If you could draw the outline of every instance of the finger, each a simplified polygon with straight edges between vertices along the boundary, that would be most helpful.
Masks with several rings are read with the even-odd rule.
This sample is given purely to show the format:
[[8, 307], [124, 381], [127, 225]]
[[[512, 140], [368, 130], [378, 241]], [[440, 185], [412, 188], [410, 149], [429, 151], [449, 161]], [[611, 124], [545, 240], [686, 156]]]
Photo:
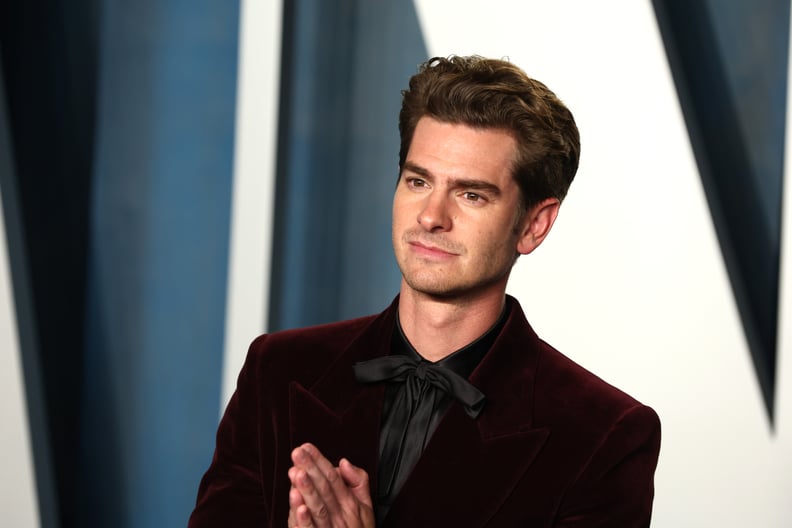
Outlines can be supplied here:
[[355, 466], [344, 458], [339, 462], [339, 471], [340, 475], [357, 500], [362, 503], [371, 508], [373, 504], [370, 495], [369, 478], [367, 472], [361, 468]]
[[295, 487], [301, 496], [304, 503], [298, 507], [296, 511], [298, 518], [298, 526], [302, 526], [300, 523], [300, 512], [305, 511], [309, 512], [309, 516], [313, 519], [314, 525], [318, 528], [329, 528], [331, 525], [328, 508], [326, 500], [318, 490], [310, 476], [304, 469], [298, 469], [295, 473]]
[[288, 527], [292, 528], [297, 526], [296, 511], [299, 506], [304, 505], [304, 501], [301, 494], [296, 487], [296, 472], [298, 471], [296, 467], [292, 466], [287, 473], [291, 483], [291, 487], [289, 493], [289, 505], [290, 507], [288, 519]]
[[371, 496], [368, 473], [364, 470], [353, 465], [345, 458], [339, 462], [339, 474], [356, 500], [356, 516], [360, 521], [364, 527], [374, 527], [375, 519], [373, 508], [373, 503]]
[[[306, 443], [293, 451], [292, 456], [296, 466], [306, 470], [312, 477], [320, 475], [326, 479], [330, 480], [336, 467], [312, 444]], [[301, 458], [303, 455], [309, 457], [306, 459]]]
[[[305, 444], [303, 447], [313, 460], [317, 467], [330, 485], [334, 493], [337, 502], [347, 501], [348, 502], [354, 498], [349, 489], [346, 482], [341, 478], [339, 470], [325, 457], [321, 453], [316, 447], [311, 444]], [[361, 470], [366, 477], [367, 478], [365, 471]], [[331, 508], [334, 504], [330, 504]]]
[[313, 519], [308, 507], [305, 505], [301, 505], [295, 512], [296, 523], [294, 526], [298, 528], [312, 528], [316, 525], [313, 524]]
[[[321, 474], [330, 486], [337, 502], [349, 495], [349, 491], [346, 484], [340, 476], [337, 468], [312, 444], [307, 443], [302, 446], [305, 451], [311, 458]], [[313, 473], [309, 471], [309, 473], [313, 478]]]
[[290, 518], [289, 526], [294, 526], [295, 524], [291, 518], [293, 514], [299, 506], [305, 504], [304, 498], [297, 487], [297, 475], [299, 470], [293, 466], [288, 470], [288, 476], [291, 483], [289, 494]]
[[296, 487], [292, 486], [289, 493], [289, 505], [291, 511], [296, 511], [300, 506], [306, 504], [300, 492]]
[[351, 494], [339, 476], [337, 470], [319, 451], [313, 444], [304, 444], [292, 452], [292, 458], [297, 468], [307, 474], [312, 484], [304, 490], [298, 479], [298, 488], [303, 494], [306, 504], [312, 512], [315, 522], [326, 517], [333, 519], [340, 511], [339, 501]]
[[295, 510], [290, 509], [289, 512], [287, 526], [290, 528], [297, 526], [296, 514]]

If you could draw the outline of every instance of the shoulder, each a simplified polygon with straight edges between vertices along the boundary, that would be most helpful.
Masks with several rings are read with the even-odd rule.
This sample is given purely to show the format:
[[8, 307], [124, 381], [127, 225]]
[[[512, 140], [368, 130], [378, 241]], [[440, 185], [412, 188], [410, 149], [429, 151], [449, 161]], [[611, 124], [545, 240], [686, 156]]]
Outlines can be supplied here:
[[540, 351], [537, 364], [536, 379], [536, 393], [537, 397], [536, 418], [556, 427], [569, 428], [582, 435], [589, 434], [596, 436], [607, 434], [614, 426], [628, 424], [633, 427], [649, 430], [659, 429], [659, 419], [654, 410], [575, 362], [545, 342], [540, 340]]
[[558, 518], [580, 520], [584, 511], [586, 523], [625, 526], [649, 526], [654, 492], [653, 478], [660, 452], [661, 430], [660, 421], [654, 410], [571, 360], [542, 341], [537, 377], [536, 425], [549, 428], [550, 437], [545, 447], [548, 459], [552, 461], [552, 469], [559, 476], [563, 499], [558, 512]]
[[[642, 403], [571, 359], [539, 337], [533, 330], [517, 300], [510, 297], [513, 306], [512, 317], [506, 331], [511, 338], [505, 345], [513, 350], [508, 360], [522, 362], [529, 372], [533, 372], [533, 393], [537, 418], [544, 417], [548, 420], [556, 419], [575, 422], [575, 417], [585, 417], [598, 418], [604, 422], [611, 422], [626, 412], [645, 407]], [[638, 413], [653, 414], [653, 411], [638, 411]]]
[[308, 327], [284, 330], [259, 336], [251, 343], [251, 351], [261, 354], [268, 353], [273, 354], [279, 351], [287, 351], [303, 353], [319, 352], [326, 349], [335, 349], [346, 344], [351, 341], [377, 318], [376, 314], [363, 317], [342, 321]]
[[251, 343], [246, 363], [252, 363], [251, 367], [258, 371], [277, 372], [292, 379], [301, 378], [310, 378], [323, 372], [334, 360], [342, 352], [377, 320], [377, 315], [372, 315], [343, 321], [302, 328], [291, 329], [260, 335]]

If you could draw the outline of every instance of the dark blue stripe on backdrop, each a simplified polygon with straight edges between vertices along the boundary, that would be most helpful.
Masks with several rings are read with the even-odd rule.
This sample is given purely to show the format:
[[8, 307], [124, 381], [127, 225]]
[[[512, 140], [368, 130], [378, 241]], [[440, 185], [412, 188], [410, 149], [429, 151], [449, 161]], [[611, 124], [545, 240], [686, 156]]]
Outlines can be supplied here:
[[239, 5], [237, 1], [181, 0], [146, 0], [134, 2], [105, 1], [102, 27], [95, 174], [93, 199], [83, 406], [85, 417], [81, 457], [85, 498], [94, 502], [81, 510], [81, 526], [128, 526], [143, 527], [184, 525], [194, 502], [198, 480], [211, 459], [219, 396], [223, 342], [232, 172]]
[[[11, 131], [6, 106], [6, 96], [3, 67], [0, 71], [0, 185], [5, 233], [0, 234], [0, 241], [4, 235], [7, 246], [10, 272], [12, 279], [12, 299], [0, 299], [0, 303], [14, 302], [24, 383], [28, 428], [38, 433], [30, 436], [32, 454], [35, 461], [34, 473], [41, 525], [47, 527], [58, 526], [56, 486], [50, 448], [50, 427], [47, 420], [43, 375], [40, 362], [38, 337], [35, 326], [34, 305], [28, 252], [25, 247], [24, 227], [11, 139]], [[19, 424], [4, 423], [3, 427], [14, 427]], [[0, 243], [0, 253], [6, 249]], [[16, 352], [2, 350], [2, 354]], [[5, 453], [6, 458], [16, 453]]]
[[401, 91], [419, 63], [426, 59], [426, 50], [412, 0], [295, 0], [285, 5], [277, 192], [270, 325], [271, 330], [321, 323], [366, 314], [382, 309], [398, 291], [400, 276], [392, 254], [390, 235], [392, 195], [398, 174], [398, 115]]
[[[32, 295], [32, 315], [19, 327], [35, 329], [45, 390], [46, 424], [33, 424], [34, 445], [44, 445], [52, 456], [59, 504], [41, 514], [45, 526], [116, 526], [123, 527], [184, 526], [193, 506], [199, 480], [211, 457], [220, 395], [233, 156], [239, 1], [143, 0], [129, 3], [106, 0], [0, 2], [0, 38], [10, 139], [16, 163], [15, 180], [24, 241], [15, 243], [13, 257], [27, 257]], [[38, 474], [47, 457], [35, 452]], [[16, 291], [21, 274], [13, 277]]]
[[750, 2], [735, 0], [692, 0], [688, 2], [654, 0], [654, 5], [704, 187], [748, 343], [770, 423], [774, 420], [781, 213], [784, 162], [790, 5], [789, 0], [757, 0]]
[[[90, 193], [96, 75], [96, 22], [98, 5], [93, 1], [34, 0], [27, 2], [0, 2], [0, 49], [6, 85], [9, 137], [15, 168], [4, 180], [4, 190], [17, 190], [5, 197], [7, 207], [10, 250], [19, 321], [23, 363], [31, 413], [31, 429], [40, 501], [43, 526], [72, 525], [78, 488], [74, 478], [80, 472], [76, 463], [81, 413], [79, 399], [82, 381], [84, 315]], [[43, 401], [36, 398], [37, 383], [41, 382]], [[52, 474], [54, 483], [45, 478]]]

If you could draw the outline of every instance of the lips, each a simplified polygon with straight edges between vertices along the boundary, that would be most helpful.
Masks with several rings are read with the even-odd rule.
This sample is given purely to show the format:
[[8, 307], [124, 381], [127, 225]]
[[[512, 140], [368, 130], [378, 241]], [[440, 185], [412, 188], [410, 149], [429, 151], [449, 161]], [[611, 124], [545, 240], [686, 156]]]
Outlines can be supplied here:
[[410, 245], [416, 253], [428, 256], [443, 257], [449, 257], [456, 256], [456, 254], [437, 247], [429, 246], [423, 244], [419, 242], [411, 242]]
[[407, 244], [416, 254], [438, 258], [447, 258], [462, 255], [465, 249], [460, 245], [444, 238], [440, 236], [434, 236], [428, 241], [425, 233], [407, 232], [403, 235], [403, 242]]

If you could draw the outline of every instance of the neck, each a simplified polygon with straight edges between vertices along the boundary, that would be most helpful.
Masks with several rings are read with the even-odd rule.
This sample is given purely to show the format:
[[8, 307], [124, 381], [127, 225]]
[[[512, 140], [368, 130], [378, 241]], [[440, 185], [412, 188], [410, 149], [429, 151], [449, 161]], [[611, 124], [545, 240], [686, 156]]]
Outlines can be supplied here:
[[493, 326], [502, 312], [505, 301], [505, 288], [483, 294], [470, 294], [461, 298], [441, 298], [429, 296], [411, 289], [403, 281], [400, 293], [399, 306], [399, 316], [402, 329], [409, 341], [422, 357], [433, 362], [439, 361], [483, 335], [487, 330]]

